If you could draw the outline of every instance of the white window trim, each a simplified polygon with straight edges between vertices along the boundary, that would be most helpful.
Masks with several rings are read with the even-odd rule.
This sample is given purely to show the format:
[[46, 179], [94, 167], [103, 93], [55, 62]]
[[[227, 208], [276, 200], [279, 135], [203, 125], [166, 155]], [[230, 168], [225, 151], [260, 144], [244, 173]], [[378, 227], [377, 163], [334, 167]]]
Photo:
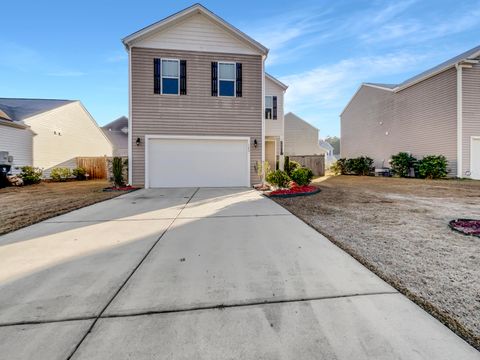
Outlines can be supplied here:
[[[272, 105], [271, 107], [267, 107], [266, 105], [266, 101], [265, 101], [264, 116], [266, 120], [274, 120], [273, 117], [273, 99], [274, 95], [265, 95], [265, 99], [268, 97], [271, 97], [272, 99]], [[265, 115], [266, 109], [271, 109], [271, 118], [267, 118]]]
[[[161, 63], [161, 67], [160, 72], [161, 72], [160, 77], [160, 91], [161, 95], [172, 96], [179, 96], [180, 94], [180, 59], [168, 58], [160, 58]], [[166, 76], [163, 75], [163, 62], [164, 60], [169, 61], [177, 61], [178, 67], [178, 77]], [[163, 80], [164, 78], [169, 79], [176, 79], [178, 80], [177, 85], [177, 93], [175, 94], [164, 94], [163, 91]]]
[[[237, 79], [236, 68], [237, 64], [236, 62], [222, 61], [218, 61], [217, 63], [217, 67], [218, 77], [217, 81], [218, 97], [224, 97], [229, 98], [236, 97], [236, 87]], [[233, 80], [231, 79], [221, 79], [220, 77], [220, 64], [233, 64], [234, 66], [234, 71], [235, 77]], [[233, 81], [234, 83], [234, 89], [233, 94], [232, 96], [226, 95], [220, 95], [220, 80], [225, 81]]]

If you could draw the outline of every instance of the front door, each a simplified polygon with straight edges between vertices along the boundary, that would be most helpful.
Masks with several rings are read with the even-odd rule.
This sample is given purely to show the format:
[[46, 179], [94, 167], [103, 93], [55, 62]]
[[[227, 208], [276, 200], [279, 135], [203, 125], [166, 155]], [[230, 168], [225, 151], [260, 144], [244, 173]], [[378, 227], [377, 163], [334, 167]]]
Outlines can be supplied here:
[[265, 143], [265, 160], [269, 163], [271, 171], [276, 169], [276, 144], [275, 140], [266, 140]]

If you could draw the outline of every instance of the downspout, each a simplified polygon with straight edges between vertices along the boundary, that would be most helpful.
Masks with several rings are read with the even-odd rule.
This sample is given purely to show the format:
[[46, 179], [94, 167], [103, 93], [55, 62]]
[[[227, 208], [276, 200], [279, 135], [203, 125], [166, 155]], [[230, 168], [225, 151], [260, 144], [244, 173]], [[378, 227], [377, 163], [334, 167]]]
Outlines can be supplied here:
[[[265, 63], [266, 57], [264, 54], [262, 57], [262, 86], [261, 113], [262, 125], [261, 138], [262, 136], [261, 142], [262, 150], [261, 159], [262, 169], [265, 161], [265, 118], [264, 114], [265, 104]], [[260, 179], [262, 183], [265, 181], [265, 175], [263, 171], [262, 172], [262, 179]]]
[[133, 172], [132, 167], [133, 163], [132, 154], [132, 103], [131, 86], [132, 88], [131, 79], [132, 75], [131, 74], [131, 48], [129, 47], [127, 48], [128, 52], [128, 101], [129, 105], [128, 128], [128, 182], [131, 186], [133, 181], [133, 175], [132, 177]]
[[463, 115], [462, 82], [462, 65], [458, 63], [455, 66], [457, 70], [457, 177], [462, 179], [463, 175]]

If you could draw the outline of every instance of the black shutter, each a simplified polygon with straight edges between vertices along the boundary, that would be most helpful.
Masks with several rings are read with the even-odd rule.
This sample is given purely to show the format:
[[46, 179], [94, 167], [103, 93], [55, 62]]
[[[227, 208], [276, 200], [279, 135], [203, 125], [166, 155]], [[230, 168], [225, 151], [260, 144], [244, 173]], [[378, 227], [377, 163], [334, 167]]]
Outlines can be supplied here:
[[212, 62], [211, 65], [211, 81], [212, 79], [211, 88], [211, 95], [214, 96], [218, 96], [218, 63], [216, 62]]
[[156, 94], [160, 94], [161, 90], [161, 59], [157, 58], [154, 58], [154, 93]]
[[236, 63], [236, 97], [242, 97], [242, 64], [240, 63]]
[[180, 60], [180, 95], [186, 95], [187, 93], [187, 82], [186, 75], [187, 77], [186, 70], [187, 72], [186, 65], [186, 60]]
[[273, 96], [272, 99], [273, 104], [273, 108], [272, 112], [273, 112], [272, 116], [273, 120], [276, 120], [277, 118], [277, 96]]

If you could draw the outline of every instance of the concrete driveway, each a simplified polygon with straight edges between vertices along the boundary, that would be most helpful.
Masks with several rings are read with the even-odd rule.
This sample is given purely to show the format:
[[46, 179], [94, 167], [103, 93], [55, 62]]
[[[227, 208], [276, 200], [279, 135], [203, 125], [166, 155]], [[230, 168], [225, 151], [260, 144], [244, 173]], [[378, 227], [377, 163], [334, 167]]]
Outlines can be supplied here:
[[441, 324], [301, 221], [273, 202], [248, 189], [202, 189], [142, 190], [66, 214], [0, 237], [0, 359], [353, 359], [480, 359], [480, 354]]

